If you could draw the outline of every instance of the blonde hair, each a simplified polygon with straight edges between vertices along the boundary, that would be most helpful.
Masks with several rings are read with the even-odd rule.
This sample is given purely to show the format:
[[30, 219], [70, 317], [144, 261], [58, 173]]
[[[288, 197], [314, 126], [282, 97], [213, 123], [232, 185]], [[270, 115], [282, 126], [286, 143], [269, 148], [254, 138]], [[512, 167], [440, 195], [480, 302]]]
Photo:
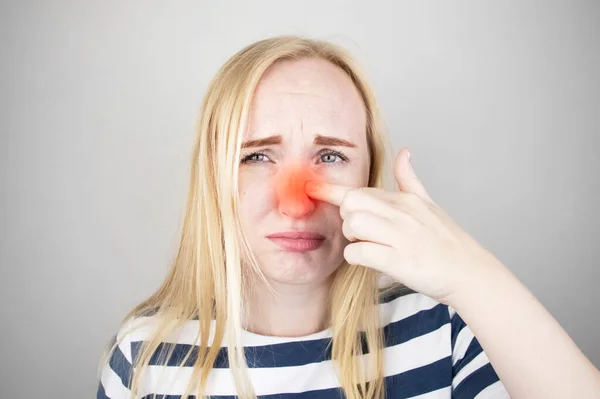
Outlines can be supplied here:
[[[134, 371], [130, 380], [131, 398], [135, 398], [143, 375], [160, 344], [159, 358], [170, 360], [175, 345], [162, 342], [191, 319], [197, 319], [199, 327], [195, 342], [177, 367], [185, 365], [195, 347], [197, 351], [190, 380], [183, 398], [194, 392], [197, 397], [204, 397], [206, 383], [225, 335], [230, 367], [239, 398], [256, 398], [249, 376], [241, 339], [242, 322], [247, 311], [243, 305], [250, 285], [248, 271], [255, 273], [265, 281], [240, 226], [238, 215], [238, 173], [241, 144], [247, 125], [252, 96], [264, 72], [277, 61], [316, 58], [328, 61], [340, 68], [349, 76], [362, 97], [367, 113], [366, 131], [370, 158], [369, 186], [383, 188], [386, 184], [383, 173], [390, 146], [384, 133], [374, 95], [358, 65], [346, 50], [329, 42], [294, 36], [280, 36], [259, 41], [242, 49], [223, 65], [211, 82], [202, 104], [197, 136], [193, 149], [189, 192], [179, 249], [167, 277], [157, 291], [129, 312], [123, 320], [123, 327], [130, 321], [152, 315], [154, 329], [134, 360]], [[381, 291], [379, 284], [380, 273], [368, 268], [344, 262], [332, 275], [328, 326], [332, 330], [331, 358], [346, 398], [384, 398], [383, 339], [378, 308], [380, 297], [401, 286], [398, 282]], [[139, 325], [120, 335], [101, 360], [101, 368], [119, 343]], [[246, 254], [250, 260], [249, 271], [243, 270], [242, 258]]]

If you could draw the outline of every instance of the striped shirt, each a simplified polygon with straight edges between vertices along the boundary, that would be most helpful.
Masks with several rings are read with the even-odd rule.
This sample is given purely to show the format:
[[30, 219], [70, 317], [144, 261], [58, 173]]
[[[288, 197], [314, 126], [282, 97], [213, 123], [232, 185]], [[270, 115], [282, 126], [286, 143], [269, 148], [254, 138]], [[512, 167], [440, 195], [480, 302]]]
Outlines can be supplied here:
[[[380, 301], [381, 322], [384, 332], [384, 365], [386, 398], [440, 399], [445, 398], [469, 399], [510, 398], [473, 333], [453, 308], [439, 303], [424, 295], [409, 290], [388, 295]], [[259, 398], [282, 399], [344, 398], [331, 361], [331, 331], [328, 330], [301, 337], [276, 337], [259, 335], [243, 330], [242, 340], [252, 383]], [[198, 320], [189, 320], [171, 342], [175, 344], [173, 355], [166, 364], [153, 356], [141, 386], [140, 398], [149, 399], [155, 394], [157, 399], [179, 399], [186, 389], [195, 358], [191, 355], [184, 367], [177, 367], [192, 345], [197, 344]], [[145, 328], [129, 334], [113, 353], [107, 365], [103, 366], [96, 399], [129, 399], [128, 381], [132, 371], [132, 363], [140, 351], [142, 342], [148, 339], [151, 329]], [[206, 386], [207, 394], [219, 399], [235, 398], [235, 386], [228, 366], [227, 348], [222, 347]], [[122, 328], [116, 336], [121, 337]]]

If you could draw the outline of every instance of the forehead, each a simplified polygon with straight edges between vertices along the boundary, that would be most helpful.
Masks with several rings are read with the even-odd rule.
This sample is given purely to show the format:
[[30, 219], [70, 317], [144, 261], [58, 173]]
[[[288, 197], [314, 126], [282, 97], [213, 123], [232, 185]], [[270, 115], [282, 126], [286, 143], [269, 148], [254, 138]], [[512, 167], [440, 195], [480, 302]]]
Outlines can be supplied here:
[[364, 138], [366, 130], [366, 110], [359, 92], [348, 75], [338, 67], [327, 61], [319, 59], [290, 60], [280, 61], [271, 66], [263, 76], [257, 87], [253, 99], [247, 136], [252, 139], [264, 137], [276, 134], [287, 135], [299, 130], [311, 136], [318, 134], [358, 139]]

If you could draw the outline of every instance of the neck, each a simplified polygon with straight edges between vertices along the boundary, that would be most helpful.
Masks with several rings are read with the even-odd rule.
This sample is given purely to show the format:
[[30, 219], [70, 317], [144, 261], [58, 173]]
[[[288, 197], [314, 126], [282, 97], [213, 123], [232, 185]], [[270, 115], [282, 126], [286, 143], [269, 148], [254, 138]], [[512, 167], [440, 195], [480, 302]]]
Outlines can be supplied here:
[[258, 334], [270, 336], [295, 337], [308, 335], [322, 331], [327, 328], [329, 319], [328, 307], [330, 286], [330, 278], [322, 282], [310, 284], [282, 284], [270, 281], [274, 293], [271, 292], [262, 280], [256, 279], [253, 288], [248, 294], [249, 303], [245, 327], [248, 331]]

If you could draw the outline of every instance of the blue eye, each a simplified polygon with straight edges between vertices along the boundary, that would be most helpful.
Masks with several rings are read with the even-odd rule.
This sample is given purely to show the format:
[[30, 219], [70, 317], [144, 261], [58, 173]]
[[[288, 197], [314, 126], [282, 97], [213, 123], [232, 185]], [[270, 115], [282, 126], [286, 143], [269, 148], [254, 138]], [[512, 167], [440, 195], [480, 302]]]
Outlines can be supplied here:
[[[338, 151], [330, 150], [323, 150], [319, 155], [319, 162], [329, 164], [343, 163], [348, 161], [348, 159], [345, 155]], [[247, 164], [267, 162], [271, 161], [268, 156], [263, 151], [257, 151], [242, 157], [241, 164]]]
[[340, 157], [334, 154], [324, 154], [326, 155], [322, 155], [321, 158], [322, 162], [327, 163], [334, 163], [337, 157], [338, 158]]
[[252, 163], [263, 162], [269, 158], [262, 152], [258, 151], [250, 154], [242, 158], [241, 163], [243, 164], [248, 163]]
[[338, 158], [343, 162], [347, 162], [348, 158], [341, 153], [337, 151], [331, 150], [327, 150], [320, 155], [321, 162], [326, 163], [336, 163], [336, 158]]

